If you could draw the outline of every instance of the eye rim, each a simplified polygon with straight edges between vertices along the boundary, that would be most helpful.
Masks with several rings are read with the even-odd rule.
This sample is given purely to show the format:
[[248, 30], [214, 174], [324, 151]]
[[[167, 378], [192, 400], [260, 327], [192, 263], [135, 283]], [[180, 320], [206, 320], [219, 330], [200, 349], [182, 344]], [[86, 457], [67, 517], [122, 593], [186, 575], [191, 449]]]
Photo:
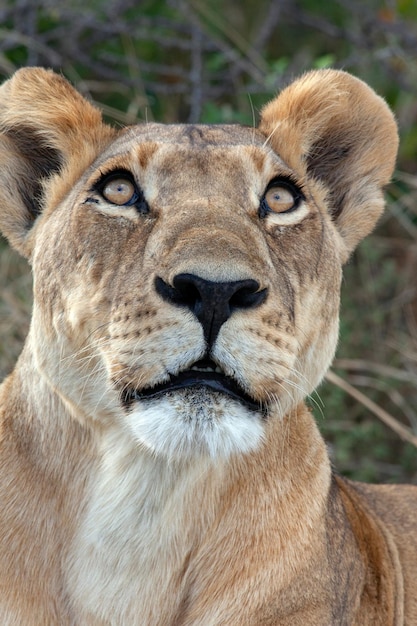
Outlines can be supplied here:
[[[277, 216], [289, 214], [295, 211], [305, 199], [305, 197], [299, 185], [295, 181], [288, 177], [280, 176], [271, 180], [268, 184], [260, 200], [259, 213], [259, 217], [262, 219], [267, 217], [267, 215], [272, 215]], [[292, 196], [294, 201], [291, 207], [283, 211], [274, 211], [268, 204], [266, 197], [267, 193], [275, 187], [281, 187], [289, 192]]]
[[[105, 202], [114, 207], [122, 208], [125, 207], [135, 207], [139, 213], [144, 214], [149, 213], [149, 207], [142, 191], [137, 184], [133, 175], [129, 170], [123, 169], [116, 169], [102, 175], [93, 187], [93, 191], [99, 194]], [[124, 180], [132, 185], [133, 191], [131, 198], [126, 202], [122, 204], [118, 204], [113, 202], [106, 197], [104, 193], [105, 188], [108, 184], [118, 179]]]

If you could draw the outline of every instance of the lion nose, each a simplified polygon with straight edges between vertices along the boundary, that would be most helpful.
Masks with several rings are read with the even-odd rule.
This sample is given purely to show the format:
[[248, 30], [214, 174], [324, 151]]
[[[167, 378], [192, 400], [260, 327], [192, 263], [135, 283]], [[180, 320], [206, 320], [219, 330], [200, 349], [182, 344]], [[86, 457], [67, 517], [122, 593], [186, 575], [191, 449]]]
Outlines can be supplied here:
[[210, 281], [193, 274], [183, 273], [174, 277], [172, 286], [168, 284], [158, 276], [155, 281], [156, 290], [163, 299], [173, 304], [186, 307], [197, 317], [203, 328], [205, 338], [209, 346], [213, 345], [221, 327], [230, 317], [234, 311], [255, 308], [265, 301], [267, 294], [267, 288], [260, 290], [260, 284], [255, 280], [249, 279], [227, 282]]

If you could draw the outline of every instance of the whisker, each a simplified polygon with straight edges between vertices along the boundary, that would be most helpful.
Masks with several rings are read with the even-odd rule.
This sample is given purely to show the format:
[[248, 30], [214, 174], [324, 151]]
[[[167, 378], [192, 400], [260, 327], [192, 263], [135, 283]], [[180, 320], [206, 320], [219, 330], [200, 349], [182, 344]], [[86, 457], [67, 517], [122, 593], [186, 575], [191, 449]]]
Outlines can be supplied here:
[[267, 147], [268, 144], [273, 136], [277, 131], [281, 123], [282, 122], [278, 122], [275, 126], [274, 128], [266, 138], [262, 147], [264, 148]]

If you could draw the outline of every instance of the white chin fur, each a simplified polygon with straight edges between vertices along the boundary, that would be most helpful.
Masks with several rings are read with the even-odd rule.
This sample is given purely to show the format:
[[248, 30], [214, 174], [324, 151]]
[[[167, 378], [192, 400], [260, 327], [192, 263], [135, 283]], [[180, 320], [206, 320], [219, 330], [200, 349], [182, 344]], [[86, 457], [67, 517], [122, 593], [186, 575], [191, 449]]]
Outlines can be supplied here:
[[203, 388], [171, 392], [160, 398], [137, 402], [127, 417], [129, 427], [137, 442], [157, 456], [163, 456], [169, 460], [187, 460], [201, 456], [226, 459], [235, 454], [244, 454], [255, 450], [263, 440], [264, 428], [262, 414], [248, 409], [242, 404], [222, 394], [212, 392]]

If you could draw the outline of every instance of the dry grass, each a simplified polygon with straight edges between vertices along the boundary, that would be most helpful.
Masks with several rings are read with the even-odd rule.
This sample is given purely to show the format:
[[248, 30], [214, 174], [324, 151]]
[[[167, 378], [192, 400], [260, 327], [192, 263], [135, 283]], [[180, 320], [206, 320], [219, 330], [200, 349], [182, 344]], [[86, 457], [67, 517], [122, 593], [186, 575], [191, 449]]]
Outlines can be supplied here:
[[10, 372], [20, 352], [29, 327], [32, 297], [31, 292], [32, 283], [30, 270], [27, 262], [5, 244], [3, 242], [0, 247], [0, 377], [2, 378]]
[[318, 422], [331, 446], [336, 466], [344, 473], [364, 480], [417, 481], [417, 454], [415, 445], [417, 430], [417, 178], [406, 174], [397, 173], [396, 180], [389, 190], [387, 211], [375, 233], [360, 245], [349, 265], [345, 268], [345, 279], [342, 292], [341, 339], [337, 357], [327, 383], [319, 392], [326, 406], [317, 412]]

